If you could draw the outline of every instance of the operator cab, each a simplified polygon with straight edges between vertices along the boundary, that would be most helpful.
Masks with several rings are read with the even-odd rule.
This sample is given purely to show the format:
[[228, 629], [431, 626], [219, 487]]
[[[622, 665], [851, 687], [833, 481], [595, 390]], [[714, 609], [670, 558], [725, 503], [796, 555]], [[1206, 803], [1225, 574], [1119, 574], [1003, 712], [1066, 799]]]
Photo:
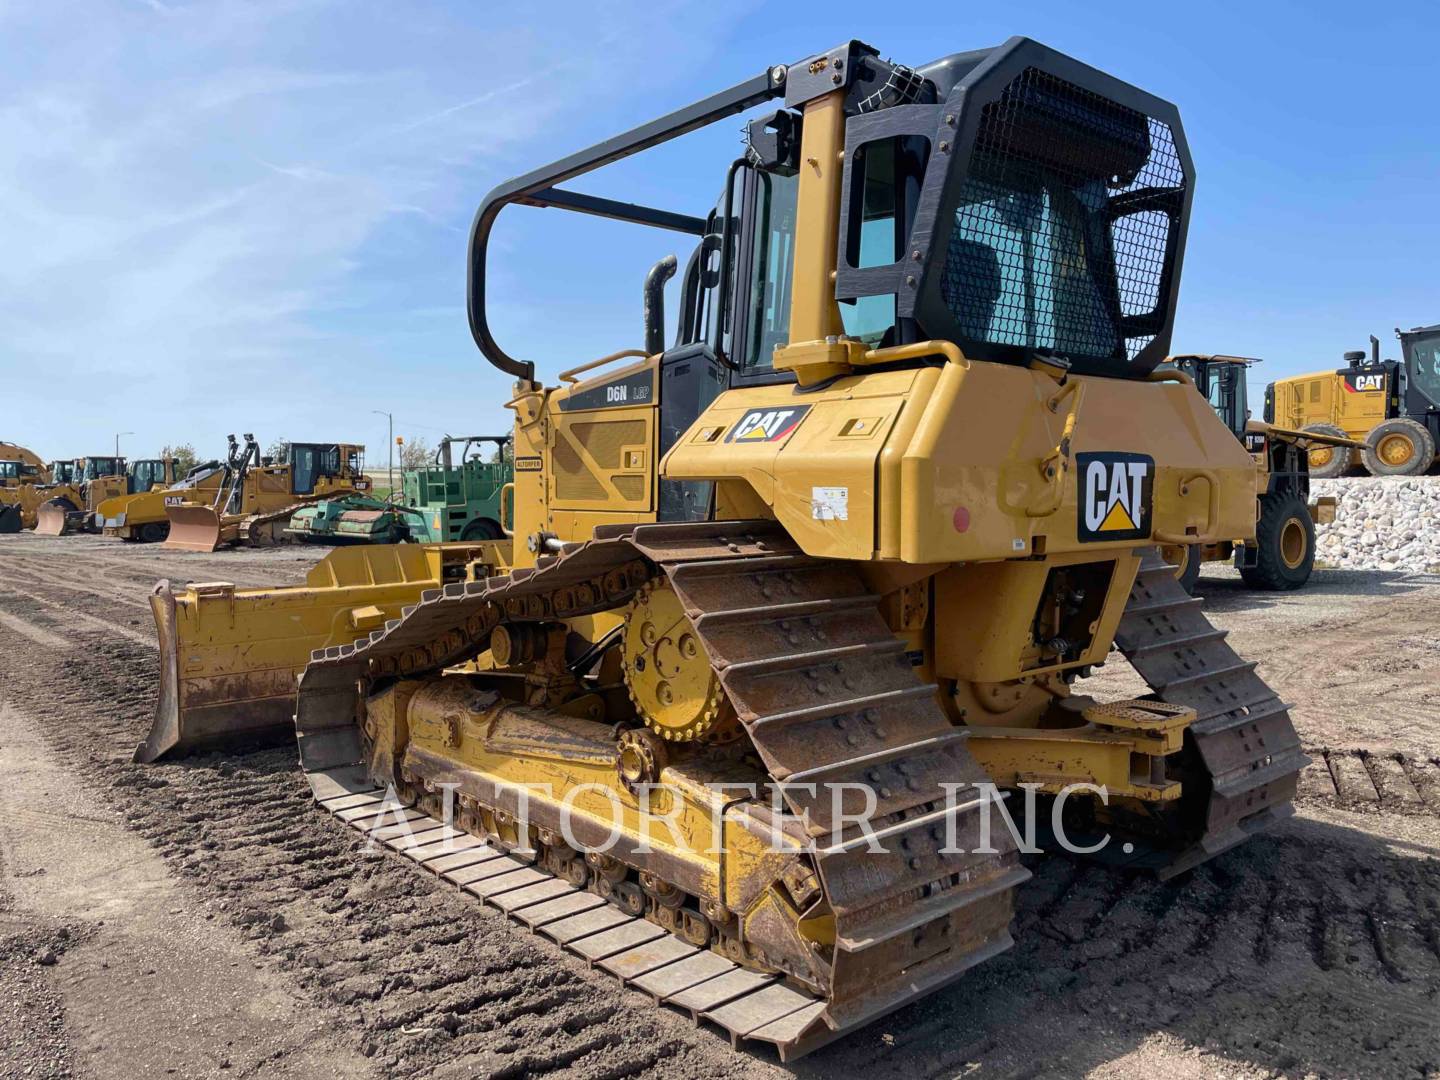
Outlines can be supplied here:
[[334, 444], [290, 443], [288, 460], [291, 467], [292, 494], [312, 494], [321, 478], [359, 477], [363, 472], [363, 447]]
[[1395, 331], [1401, 343], [1405, 383], [1406, 412], [1412, 415], [1440, 412], [1440, 325]]
[[1250, 415], [1246, 374], [1250, 366], [1262, 362], [1256, 358], [1222, 355], [1200, 355], [1188, 354], [1170, 358], [1170, 364], [1190, 377], [1194, 382], [1197, 390], [1208, 402], [1226, 427], [1253, 453], [1263, 448], [1263, 437], [1246, 431]]
[[124, 458], [108, 457], [91, 457], [85, 459], [81, 480], [90, 481], [108, 477], [124, 475], [125, 471], [125, 462]]
[[162, 459], [145, 459], [132, 462], [129, 467], [127, 477], [128, 495], [147, 492], [157, 485], [163, 485], [166, 481], [166, 462]]

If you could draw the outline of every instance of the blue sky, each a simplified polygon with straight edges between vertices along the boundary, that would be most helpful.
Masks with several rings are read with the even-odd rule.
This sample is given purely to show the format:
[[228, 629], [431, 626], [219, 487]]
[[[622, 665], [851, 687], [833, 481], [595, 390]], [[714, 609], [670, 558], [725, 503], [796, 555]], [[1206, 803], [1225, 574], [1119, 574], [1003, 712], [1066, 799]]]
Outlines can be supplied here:
[[[465, 240], [475, 204], [496, 182], [782, 62], [792, 62], [854, 35], [910, 65], [1025, 33], [1178, 103], [1199, 174], [1175, 349], [1264, 356], [1256, 381], [1329, 365], [1375, 332], [1390, 350], [1392, 326], [1439, 322], [1435, 252], [1440, 250], [1440, 9], [1432, 4], [1311, 3], [922, 5], [907, 15], [899, 5], [623, 2], [529, 5], [355, 0], [0, 2], [0, 409], [0, 435], [52, 457], [101, 452], [123, 430], [122, 450], [143, 456], [174, 440], [217, 454], [227, 432], [367, 442], [372, 462], [385, 458], [385, 408], [408, 437], [508, 428], [507, 381], [487, 366], [470, 341], [463, 310]], [[640, 342], [640, 283], [648, 266], [684, 238], [566, 214], [517, 208], [503, 214], [492, 246], [492, 323], [506, 348], [548, 373]], [[741, 137], [738, 119], [590, 177], [577, 187], [700, 214], [713, 200]]]

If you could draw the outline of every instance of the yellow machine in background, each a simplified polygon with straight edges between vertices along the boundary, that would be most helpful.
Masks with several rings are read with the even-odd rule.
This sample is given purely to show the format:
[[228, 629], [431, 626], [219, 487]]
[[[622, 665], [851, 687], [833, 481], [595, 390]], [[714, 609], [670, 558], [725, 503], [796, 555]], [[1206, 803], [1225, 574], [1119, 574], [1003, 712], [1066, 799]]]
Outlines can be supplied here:
[[1173, 544], [1161, 546], [1164, 557], [1177, 566], [1177, 576], [1186, 590], [1192, 592], [1203, 562], [1232, 561], [1248, 587], [1276, 591], [1301, 588], [1311, 577], [1315, 554], [1315, 526], [1333, 522], [1337, 500], [1331, 496], [1310, 499], [1310, 459], [1320, 450], [1364, 449], [1364, 442], [1315, 430], [1295, 431], [1250, 418], [1246, 372], [1258, 359], [1234, 356], [1189, 354], [1170, 358], [1168, 364], [1188, 375], [1225, 425], [1249, 451], [1255, 463], [1254, 489], [1257, 506], [1254, 537], [1230, 539], [1202, 544]]
[[206, 504], [216, 496], [227, 476], [226, 464], [218, 461], [209, 461], [194, 467], [182, 478], [176, 479], [169, 486], [153, 487], [129, 495], [121, 494], [101, 501], [96, 508], [94, 520], [104, 535], [134, 542], [152, 543], [166, 540], [170, 526], [166, 513], [167, 503], [176, 500]]
[[35, 453], [14, 443], [0, 441], [0, 534], [17, 532], [24, 528], [33, 528], [35, 524], [34, 514], [35, 506], [33, 489], [38, 485], [45, 485], [52, 482], [52, 471]]
[[[317, 652], [301, 677], [294, 711], [302, 764], [321, 805], [362, 828], [393, 811], [422, 834], [388, 828], [380, 837], [523, 921], [544, 902], [577, 912], [544, 932], [641, 990], [793, 1057], [940, 987], [1009, 946], [1015, 892], [1029, 876], [1003, 830], [979, 842], [988, 801], [973, 785], [1032, 786], [1057, 801], [1074, 783], [1105, 786], [1056, 804], [1075, 836], [1107, 836], [1116, 859], [1176, 875], [1287, 816], [1303, 756], [1284, 705], [1202, 616], [1154, 547], [1253, 537], [1256, 464], [1182, 373], [1156, 370], [1169, 348], [1194, 172], [1174, 106], [1025, 38], [1004, 44], [908, 69], [856, 40], [751, 80], [496, 188], [477, 213], [470, 249], [470, 329], [487, 360], [514, 380], [514, 545], [405, 609]], [[666, 344], [662, 289], [680, 263], [664, 258], [646, 277], [643, 345], [570, 369], [549, 386], [494, 341], [486, 314], [487, 243], [496, 215], [515, 204], [575, 210], [691, 235], [675, 339]], [[602, 165], [759, 106], [713, 210], [696, 215], [617, 202], [558, 186]], [[157, 610], [163, 655], [190, 656], [180, 625], [212, 617], [224, 635], [232, 604], [180, 593]], [[1074, 685], [1118, 647], [1152, 691], [1134, 700], [1095, 702]], [[211, 739], [252, 715], [215, 659], [204, 696]], [[244, 625], [235, 662], [293, 624], [279, 612]], [[666, 814], [671, 830], [651, 830], [647, 812]]]
[[1344, 353], [1346, 367], [1332, 371], [1296, 376], [1271, 383], [1266, 390], [1265, 419], [1273, 423], [1335, 437], [1348, 437], [1359, 442], [1359, 448], [1341, 448], [1343, 444], [1317, 445], [1310, 453], [1310, 474], [1318, 479], [1337, 476], [1356, 464], [1374, 476], [1418, 475], [1434, 467], [1440, 439], [1440, 324], [1395, 331], [1402, 353], [1402, 360], [1380, 359], [1380, 340], [1371, 334], [1369, 358], [1359, 350]]
[[122, 457], [89, 457], [75, 461], [75, 474], [69, 489], [53, 491], [37, 511], [37, 534], [58, 536], [77, 531], [101, 532], [98, 507], [108, 500], [170, 486], [176, 479], [173, 459], [144, 459], [128, 462]]
[[170, 528], [165, 546], [188, 551], [213, 551], [222, 546], [240, 543], [260, 545], [280, 542], [292, 513], [308, 503], [354, 491], [369, 491], [371, 484], [363, 469], [363, 445], [319, 443], [289, 443], [288, 462], [273, 464], [263, 460], [253, 435], [246, 434], [243, 447], [232, 438], [225, 479], [208, 505], [180, 496], [166, 498], [165, 507]]

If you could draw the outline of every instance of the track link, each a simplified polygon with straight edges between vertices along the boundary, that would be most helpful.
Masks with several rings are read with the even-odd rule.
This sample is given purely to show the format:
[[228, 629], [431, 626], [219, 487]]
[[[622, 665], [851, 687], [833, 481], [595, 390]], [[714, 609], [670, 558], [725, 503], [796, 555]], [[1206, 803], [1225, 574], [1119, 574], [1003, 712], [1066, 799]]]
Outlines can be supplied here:
[[1255, 663], [1242, 661], [1201, 611], [1202, 601], [1188, 595], [1175, 577], [1175, 571], [1153, 547], [1144, 556], [1114, 643], [1161, 701], [1194, 708], [1197, 718], [1188, 731], [1185, 791], [1180, 811], [1187, 818], [1182, 831], [1194, 839], [1156, 868], [1163, 878], [1181, 873], [1291, 816], [1300, 772], [1309, 764], [1285, 704], [1255, 671]]
[[[659, 574], [677, 591], [758, 754], [793, 812], [808, 823], [817, 868], [837, 929], [827, 994], [697, 949], [652, 923], [626, 931], [611, 907], [570, 914], [580, 934], [561, 943], [603, 966], [642, 989], [664, 985], [657, 998], [721, 1025], [733, 1038], [771, 1042], [788, 1059], [953, 980], [971, 966], [1009, 947], [1013, 888], [1028, 877], [1012, 849], [989, 855], [943, 853], [953, 834], [966, 851], [978, 846], [980, 801], [954, 801], [944, 785], [988, 779], [938, 705], [936, 688], [920, 681], [853, 566], [805, 557], [773, 522], [617, 526], [536, 565], [501, 577], [428, 591], [420, 603], [365, 639], [315, 654], [301, 681], [296, 717], [303, 764], [321, 804], [346, 811], [372, 805], [347, 801], [375, 796], [373, 778], [364, 775], [356, 719], [367, 679], [431, 674], [479, 650], [499, 622], [562, 619], [616, 608]], [[492, 885], [454, 881], [523, 921], [529, 909], [581, 891], [518, 861]], [[878, 797], [870, 820], [886, 851], [872, 854], [859, 827], [836, 833], [831, 791], [859, 792], [838, 784], [866, 784]], [[627, 951], [590, 957], [586, 949], [607, 949], [613, 941]], [[628, 974], [656, 954], [664, 964]]]

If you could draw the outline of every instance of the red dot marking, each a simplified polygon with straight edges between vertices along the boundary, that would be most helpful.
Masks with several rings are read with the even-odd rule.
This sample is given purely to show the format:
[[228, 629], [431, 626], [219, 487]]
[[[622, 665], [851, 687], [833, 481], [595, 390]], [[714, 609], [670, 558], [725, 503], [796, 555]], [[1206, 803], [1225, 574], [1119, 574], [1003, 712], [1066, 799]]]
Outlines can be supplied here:
[[960, 506], [955, 509], [952, 519], [955, 530], [960, 533], [965, 533], [968, 529], [970, 525], [970, 512], [967, 507]]

